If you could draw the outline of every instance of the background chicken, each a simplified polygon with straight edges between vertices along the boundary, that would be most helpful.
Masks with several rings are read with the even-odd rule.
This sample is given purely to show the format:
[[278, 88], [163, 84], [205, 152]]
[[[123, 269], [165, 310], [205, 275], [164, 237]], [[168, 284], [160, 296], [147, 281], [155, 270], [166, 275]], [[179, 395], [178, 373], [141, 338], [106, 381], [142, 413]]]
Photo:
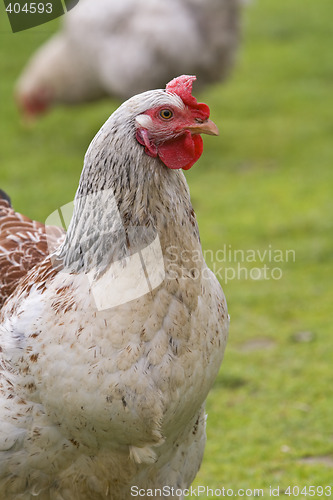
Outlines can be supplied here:
[[[198, 103], [191, 93], [193, 77], [183, 76], [171, 81], [164, 90], [149, 91], [132, 98], [121, 106], [102, 127], [88, 149], [74, 205], [74, 213], [65, 241], [56, 253], [31, 270], [2, 308], [0, 329], [1, 361], [0, 498], [8, 500], [37, 497], [41, 499], [129, 499], [132, 484], [142, 488], [167, 486], [185, 489], [192, 482], [201, 463], [205, 442], [205, 423], [204, 402], [218, 371], [227, 339], [228, 317], [224, 295], [218, 281], [204, 263], [196, 221], [182, 169], [189, 169], [201, 155], [203, 148], [201, 133], [217, 135], [217, 128], [209, 119], [209, 107]], [[126, 302], [115, 293], [120, 280], [125, 292], [137, 290], [137, 296]], [[137, 285], [144, 274], [150, 290], [144, 294]]]
[[16, 94], [19, 104], [27, 114], [37, 114], [46, 110], [51, 104], [60, 103], [70, 104], [96, 99], [107, 95], [126, 98], [149, 88], [158, 88], [175, 75], [185, 73], [198, 75], [201, 85], [220, 80], [227, 75], [233, 61], [239, 38], [239, 0], [82, 0], [66, 15], [61, 31], [52, 37], [32, 58], [18, 81]]

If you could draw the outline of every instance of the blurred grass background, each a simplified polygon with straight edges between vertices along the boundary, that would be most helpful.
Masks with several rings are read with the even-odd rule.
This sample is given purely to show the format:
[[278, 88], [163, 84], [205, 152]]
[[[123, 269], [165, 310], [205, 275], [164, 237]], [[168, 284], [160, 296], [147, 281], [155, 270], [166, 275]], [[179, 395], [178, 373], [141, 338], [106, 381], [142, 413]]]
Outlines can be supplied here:
[[[290, 485], [328, 485], [333, 483], [333, 377], [332, 294], [333, 134], [333, 0], [256, 0], [245, 9], [243, 18], [244, 36], [235, 71], [226, 84], [212, 86], [198, 97], [210, 105], [213, 120], [218, 124], [221, 134], [219, 138], [205, 137], [205, 154], [187, 176], [200, 228], [203, 248], [213, 252], [212, 264], [218, 272], [227, 298], [231, 320], [229, 343], [220, 374], [208, 399], [208, 440], [203, 464], [195, 483], [213, 488], [264, 488], [280, 486], [280, 493]], [[43, 221], [55, 209], [73, 198], [81, 171], [84, 154], [93, 136], [119, 103], [110, 101], [68, 109], [57, 109], [28, 129], [22, 126], [12, 95], [14, 83], [28, 57], [58, 27], [58, 21], [13, 36], [1, 2], [0, 9], [0, 187], [8, 192], [16, 209], [33, 218]], [[244, 251], [295, 250], [295, 261], [272, 262], [266, 257], [263, 262], [241, 262], [240, 258], [219, 262], [214, 258], [215, 252], [224, 248]], [[237, 270], [238, 263], [247, 269], [280, 267], [282, 279], [245, 279], [245, 270], [240, 278], [225, 282], [226, 268]]]

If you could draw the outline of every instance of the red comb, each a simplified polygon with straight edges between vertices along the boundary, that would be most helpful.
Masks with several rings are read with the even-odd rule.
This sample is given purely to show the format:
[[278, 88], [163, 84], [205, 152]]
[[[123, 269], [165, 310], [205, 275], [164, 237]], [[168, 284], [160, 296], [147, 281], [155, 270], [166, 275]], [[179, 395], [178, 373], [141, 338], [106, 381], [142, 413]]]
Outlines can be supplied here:
[[183, 101], [187, 105], [193, 106], [197, 104], [197, 100], [192, 94], [192, 89], [193, 83], [196, 79], [196, 76], [182, 75], [170, 81], [166, 86], [166, 91], [174, 93], [178, 95]]
[[206, 104], [198, 103], [196, 98], [192, 94], [192, 89], [193, 83], [196, 79], [196, 76], [182, 75], [171, 80], [166, 86], [166, 91], [173, 93], [179, 96], [183, 100], [184, 104], [190, 107], [196, 108], [202, 114], [204, 119], [208, 119], [210, 114], [209, 108]]

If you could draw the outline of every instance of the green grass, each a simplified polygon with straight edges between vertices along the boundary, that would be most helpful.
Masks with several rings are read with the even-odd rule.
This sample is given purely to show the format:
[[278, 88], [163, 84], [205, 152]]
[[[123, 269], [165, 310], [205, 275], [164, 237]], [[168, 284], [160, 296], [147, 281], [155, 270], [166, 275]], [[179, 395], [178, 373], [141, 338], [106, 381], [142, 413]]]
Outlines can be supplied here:
[[[267, 498], [269, 485], [285, 490], [289, 485], [332, 485], [332, 463], [305, 464], [299, 461], [304, 457], [333, 457], [332, 291], [333, 127], [332, 0], [256, 0], [245, 10], [243, 42], [235, 72], [226, 85], [217, 85], [206, 90], [200, 97], [211, 106], [213, 120], [220, 126], [220, 138], [205, 138], [205, 151], [201, 160], [187, 175], [200, 227], [203, 248], [213, 252], [213, 263], [221, 275], [231, 317], [230, 337], [224, 363], [207, 403], [208, 417], [208, 440], [203, 464], [194, 484], [215, 488], [265, 488]], [[57, 22], [12, 36], [1, 5], [0, 37], [1, 161], [1, 185], [12, 197], [15, 207], [30, 216], [43, 221], [56, 207], [71, 200], [76, 189], [85, 151], [92, 137], [106, 118], [119, 103], [112, 101], [67, 110], [58, 109], [28, 130], [21, 126], [12, 98], [13, 84], [27, 57], [57, 26]], [[257, 258], [255, 262], [218, 262], [214, 255], [225, 246], [232, 250], [295, 250], [295, 261], [271, 262]], [[237, 269], [238, 264], [245, 268], [280, 267], [282, 279], [245, 279], [245, 269], [240, 278], [225, 282], [226, 273]], [[298, 332], [310, 331], [309, 342], [299, 342]]]

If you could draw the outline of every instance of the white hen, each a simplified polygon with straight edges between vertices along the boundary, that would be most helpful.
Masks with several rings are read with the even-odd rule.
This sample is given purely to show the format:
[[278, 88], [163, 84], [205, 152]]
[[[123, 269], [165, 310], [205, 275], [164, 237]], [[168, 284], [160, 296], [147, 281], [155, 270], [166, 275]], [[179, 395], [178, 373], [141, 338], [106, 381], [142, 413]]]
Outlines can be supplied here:
[[239, 0], [82, 0], [66, 15], [62, 29], [37, 51], [26, 67], [17, 84], [17, 98], [20, 105], [29, 114], [37, 114], [46, 110], [53, 103], [76, 103], [96, 99], [108, 95], [120, 98], [126, 98], [150, 88], [158, 88], [175, 75], [183, 73], [195, 74], [199, 77], [201, 85], [222, 79], [229, 71], [239, 40]]
[[122, 500], [131, 498], [131, 487], [148, 488], [176, 488], [173, 498], [182, 498], [181, 490], [191, 485], [201, 463], [205, 442], [205, 400], [219, 369], [227, 339], [228, 321], [227, 307], [221, 287], [203, 259], [196, 220], [182, 168], [189, 169], [202, 153], [201, 133], [216, 134], [218, 129], [209, 119], [209, 108], [191, 95], [193, 77], [182, 76], [169, 83], [165, 90], [149, 91], [128, 100], [111, 116], [98, 133], [88, 149], [75, 201], [73, 217], [64, 243], [59, 250], [29, 272], [2, 308], [0, 330], [1, 359], [0, 499], [85, 500], [111, 499]]

